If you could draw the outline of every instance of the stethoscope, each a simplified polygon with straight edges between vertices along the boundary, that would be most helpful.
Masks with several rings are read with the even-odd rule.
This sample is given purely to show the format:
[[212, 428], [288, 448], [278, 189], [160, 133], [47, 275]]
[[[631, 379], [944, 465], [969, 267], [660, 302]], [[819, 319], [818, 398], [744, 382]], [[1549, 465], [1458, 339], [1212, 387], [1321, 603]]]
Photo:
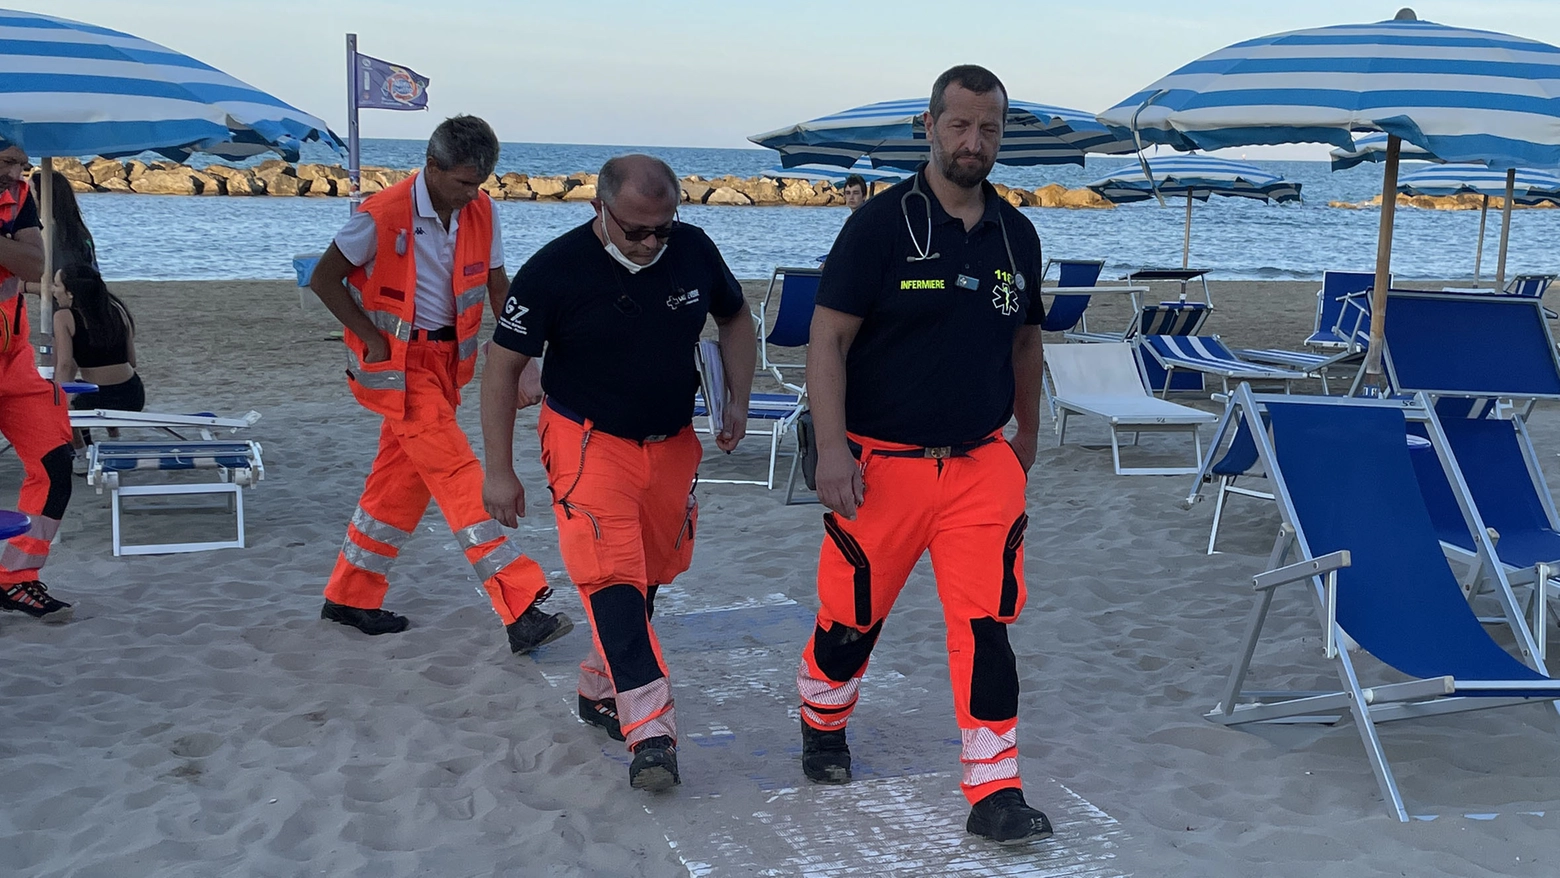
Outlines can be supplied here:
[[[914, 263], [939, 259], [941, 253], [929, 252], [932, 245], [932, 226], [930, 198], [920, 186], [920, 175], [918, 171], [912, 178], [912, 187], [901, 196], [901, 209], [909, 237], [916, 251], [916, 255], [906, 256], [907, 262]], [[926, 242], [924, 247], [918, 239], [910, 219], [908, 204], [913, 196], [921, 199], [926, 216]], [[1024, 287], [1023, 280], [1017, 271], [1016, 263], [1002, 213], [999, 209], [997, 216], [999, 227], [1010, 266], [1010, 273], [1017, 281], [1018, 288], [1022, 291]]]

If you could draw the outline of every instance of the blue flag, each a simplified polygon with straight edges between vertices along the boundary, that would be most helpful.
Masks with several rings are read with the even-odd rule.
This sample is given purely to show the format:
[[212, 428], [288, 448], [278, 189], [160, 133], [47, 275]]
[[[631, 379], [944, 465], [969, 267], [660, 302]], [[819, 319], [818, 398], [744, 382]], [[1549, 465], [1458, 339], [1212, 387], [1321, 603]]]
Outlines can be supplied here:
[[366, 55], [357, 54], [358, 67], [356, 87], [354, 91], [357, 107], [362, 108], [398, 110], [423, 110], [427, 108], [427, 90], [429, 79], [419, 75], [408, 68], [383, 61]]

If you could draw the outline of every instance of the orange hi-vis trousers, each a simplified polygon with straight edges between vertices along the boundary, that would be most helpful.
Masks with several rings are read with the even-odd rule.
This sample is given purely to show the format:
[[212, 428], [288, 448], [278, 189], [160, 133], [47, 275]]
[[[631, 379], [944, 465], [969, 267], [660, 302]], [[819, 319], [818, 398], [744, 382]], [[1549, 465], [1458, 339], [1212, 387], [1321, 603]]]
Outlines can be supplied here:
[[955, 712], [962, 739], [962, 789], [971, 804], [1002, 788], [1021, 786], [1017, 760], [1018, 676], [1006, 629], [1024, 607], [1023, 539], [1028, 520], [1024, 510], [1026, 475], [1011, 448], [999, 435], [961, 455], [937, 459], [919, 455], [920, 449], [851, 435], [859, 446], [866, 493], [853, 521], [827, 513], [818, 574], [820, 609], [815, 630], [804, 650], [797, 678], [804, 722], [820, 731], [842, 730], [856, 704], [860, 681], [885, 620], [915, 564], [929, 549], [944, 615]]
[[24, 471], [17, 509], [31, 517], [30, 529], [0, 545], [0, 589], [38, 579], [72, 493], [72, 450], [67, 398], [57, 385], [41, 377], [36, 367], [25, 310], [18, 311], [18, 302], [10, 301], [0, 304], [0, 320], [13, 321], [5, 349], [0, 352], [0, 434], [13, 445]]
[[543, 464], [547, 471], [558, 525], [560, 550], [568, 573], [577, 586], [591, 623], [594, 650], [580, 666], [579, 693], [589, 699], [615, 698], [619, 720], [629, 748], [641, 740], [663, 735], [676, 738], [675, 708], [667, 667], [651, 621], [655, 590], [689, 569], [698, 517], [692, 487], [703, 449], [691, 426], [660, 441], [639, 442], [600, 432], [563, 414], [552, 404], [544, 404], [538, 426]]
[[406, 367], [405, 418], [385, 418], [381, 427], [378, 451], [324, 594], [328, 601], [364, 609], [380, 608], [388, 588], [387, 572], [425, 513], [430, 498], [436, 501], [465, 555], [473, 565], [494, 608], [505, 625], [514, 622], [546, 588], [545, 576], [537, 563], [525, 555], [485, 511], [481, 497], [484, 473], [456, 417], [460, 389], [456, 386], [457, 342], [419, 340], [410, 342]]

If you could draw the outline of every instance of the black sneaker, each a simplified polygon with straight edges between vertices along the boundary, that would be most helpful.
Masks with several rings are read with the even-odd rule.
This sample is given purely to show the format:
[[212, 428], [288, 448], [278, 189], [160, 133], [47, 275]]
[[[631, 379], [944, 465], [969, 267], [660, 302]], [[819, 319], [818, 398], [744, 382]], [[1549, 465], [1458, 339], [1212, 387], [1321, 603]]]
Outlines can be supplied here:
[[0, 609], [25, 613], [42, 621], [54, 623], [66, 622], [73, 615], [72, 604], [56, 599], [48, 593], [47, 588], [41, 581], [33, 580], [16, 584], [4, 590], [0, 595]]
[[803, 719], [802, 724], [802, 764], [805, 776], [815, 783], [838, 785], [848, 783], [851, 779], [851, 758], [844, 730], [834, 731], [821, 731], [809, 726]]
[[356, 628], [366, 634], [372, 636], [405, 631], [409, 626], [409, 620], [404, 616], [382, 609], [363, 609], [335, 603], [327, 600], [321, 610], [320, 618]]
[[579, 716], [584, 723], [602, 728], [613, 740], [624, 741], [625, 737], [621, 729], [619, 717], [616, 708], [615, 699], [609, 698], [598, 700], [591, 700], [580, 694], [578, 700]]
[[1021, 789], [1005, 788], [988, 795], [973, 806], [967, 820], [966, 831], [1003, 844], [1017, 844], [1048, 839], [1054, 834], [1047, 815], [1026, 805]]
[[513, 622], [506, 626], [510, 646], [513, 654], [526, 654], [538, 647], [556, 640], [572, 630], [573, 622], [562, 613], [549, 615], [539, 609], [540, 605], [553, 594], [549, 589], [542, 592], [533, 602], [530, 607]]
[[656, 736], [636, 743], [632, 748], [634, 755], [629, 769], [630, 787], [651, 792], [660, 792], [680, 783], [675, 743], [669, 736]]

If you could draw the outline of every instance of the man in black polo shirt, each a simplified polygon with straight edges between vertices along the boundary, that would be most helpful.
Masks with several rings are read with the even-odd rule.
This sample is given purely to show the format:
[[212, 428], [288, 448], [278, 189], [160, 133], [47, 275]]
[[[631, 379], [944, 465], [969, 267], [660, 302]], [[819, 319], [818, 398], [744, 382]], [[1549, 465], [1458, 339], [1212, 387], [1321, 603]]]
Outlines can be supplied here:
[[[1022, 799], [1017, 760], [1018, 677], [1006, 630], [1024, 605], [1023, 554], [1026, 473], [1035, 460], [1041, 386], [1041, 246], [1033, 224], [985, 183], [1000, 144], [1007, 106], [1006, 90], [995, 76], [981, 67], [959, 66], [941, 74], [933, 88], [925, 123], [932, 157], [916, 175], [866, 203], [846, 223], [825, 266], [812, 325], [807, 375], [818, 449], [817, 489], [827, 512], [818, 576], [821, 608], [799, 670], [804, 773], [816, 783], [844, 783], [851, 779], [845, 727], [882, 624], [917, 560], [930, 549], [944, 611], [956, 716], [962, 735], [963, 790], [972, 805], [967, 830], [1006, 844], [1050, 837], [1050, 821]], [[1017, 434], [1005, 442], [1001, 429], [1016, 415]]]
[[524, 493], [512, 467], [516, 382], [529, 360], [546, 353], [541, 380], [547, 396], [537, 425], [565, 564], [591, 620], [595, 650], [580, 667], [580, 718], [627, 742], [632, 753], [630, 784], [657, 792], [679, 782], [674, 705], [666, 668], [650, 619], [656, 589], [689, 568], [698, 514], [691, 487], [703, 450], [691, 427], [696, 389], [695, 346], [709, 314], [717, 321], [730, 397], [716, 446], [729, 453], [743, 437], [756, 356], [756, 339], [739, 285], [704, 231], [676, 220], [681, 184], [664, 161], [630, 154], [609, 160], [598, 175], [595, 218], [545, 245], [516, 274], [499, 320], [482, 380], [482, 425], [487, 458], [483, 498], [490, 515], [510, 527], [524, 514]]

